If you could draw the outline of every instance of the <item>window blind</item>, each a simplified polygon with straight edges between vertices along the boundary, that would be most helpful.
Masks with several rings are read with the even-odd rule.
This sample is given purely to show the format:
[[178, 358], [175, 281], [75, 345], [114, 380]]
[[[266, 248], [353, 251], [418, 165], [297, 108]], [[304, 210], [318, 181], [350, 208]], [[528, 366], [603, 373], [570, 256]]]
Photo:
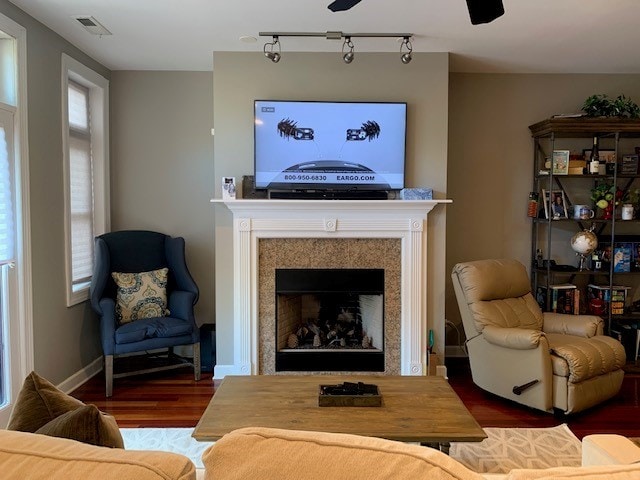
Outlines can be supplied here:
[[70, 212], [72, 280], [73, 285], [87, 282], [91, 278], [93, 267], [93, 184], [91, 146], [89, 100], [89, 90], [80, 85], [69, 82], [68, 106], [69, 110], [69, 151], [70, 171], [69, 175], [70, 195]]
[[13, 203], [11, 166], [9, 162], [9, 154], [6, 139], [6, 130], [0, 125], [0, 265], [14, 261], [15, 251], [15, 239], [14, 208]]

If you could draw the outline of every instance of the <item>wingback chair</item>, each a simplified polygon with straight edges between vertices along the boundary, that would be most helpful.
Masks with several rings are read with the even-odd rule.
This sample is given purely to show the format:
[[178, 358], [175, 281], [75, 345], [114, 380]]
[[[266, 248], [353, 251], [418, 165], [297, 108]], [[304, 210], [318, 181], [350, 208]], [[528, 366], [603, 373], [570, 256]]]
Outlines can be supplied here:
[[[177, 367], [180, 363], [173, 362], [169, 364], [114, 374], [114, 356], [163, 349], [174, 359], [181, 359], [173, 354], [173, 347], [192, 344], [194, 361], [186, 363], [193, 365], [195, 379], [200, 380], [200, 354], [199, 331], [195, 321], [193, 309], [199, 295], [198, 288], [190, 274], [185, 261], [185, 243], [182, 237], [173, 238], [158, 232], [130, 230], [113, 232], [96, 237], [94, 270], [90, 290], [91, 305], [100, 318], [100, 327], [106, 382], [106, 396], [111, 397], [113, 388], [113, 378]], [[166, 305], [158, 305], [164, 294]]]
[[530, 281], [524, 266], [517, 261], [508, 259], [474, 261], [455, 265], [452, 274], [454, 288], [462, 318], [473, 381], [484, 390], [525, 405], [548, 412], [558, 409], [566, 414], [581, 411], [616, 395], [620, 389], [624, 374], [622, 368], [626, 360], [624, 347], [616, 340], [603, 334], [603, 321], [599, 316], [543, 313], [531, 293]]

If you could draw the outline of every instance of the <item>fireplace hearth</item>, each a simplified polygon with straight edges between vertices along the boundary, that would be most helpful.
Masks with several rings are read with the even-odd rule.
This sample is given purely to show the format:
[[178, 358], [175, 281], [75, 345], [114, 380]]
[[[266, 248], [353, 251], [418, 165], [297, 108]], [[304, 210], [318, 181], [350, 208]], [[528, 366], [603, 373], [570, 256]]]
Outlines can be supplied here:
[[384, 372], [384, 269], [331, 269], [275, 269], [276, 309], [276, 371], [359, 371]]

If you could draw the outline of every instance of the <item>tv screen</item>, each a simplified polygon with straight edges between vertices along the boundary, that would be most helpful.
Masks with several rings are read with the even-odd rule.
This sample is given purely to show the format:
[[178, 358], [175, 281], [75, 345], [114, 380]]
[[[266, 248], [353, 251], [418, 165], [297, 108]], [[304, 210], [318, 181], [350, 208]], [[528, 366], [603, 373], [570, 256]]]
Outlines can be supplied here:
[[255, 100], [255, 113], [254, 143], [255, 155], [255, 188], [280, 189], [392, 190], [404, 188], [405, 145], [406, 131], [406, 103], [324, 102]]

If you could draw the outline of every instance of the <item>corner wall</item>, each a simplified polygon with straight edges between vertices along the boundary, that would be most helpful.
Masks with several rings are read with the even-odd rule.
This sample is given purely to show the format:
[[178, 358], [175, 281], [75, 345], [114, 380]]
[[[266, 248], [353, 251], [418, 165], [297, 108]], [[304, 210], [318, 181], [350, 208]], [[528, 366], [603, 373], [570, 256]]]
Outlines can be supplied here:
[[[528, 126], [556, 114], [579, 112], [584, 101], [590, 95], [603, 93], [614, 98], [621, 94], [630, 97], [638, 103], [640, 99], [640, 75], [480, 74], [451, 73], [449, 88], [449, 127], [448, 192], [454, 203], [447, 208], [447, 286], [446, 311], [447, 319], [459, 324], [461, 320], [449, 274], [456, 263], [489, 258], [515, 258], [529, 268], [531, 249], [531, 222], [526, 215], [528, 194], [532, 188], [533, 158], [533, 143]], [[455, 343], [455, 335], [451, 335], [448, 343]]]
[[[215, 128], [214, 159], [214, 180], [217, 198], [221, 196], [220, 180], [222, 176], [235, 176], [238, 184], [242, 176], [253, 174], [253, 103], [254, 99], [385, 101], [404, 101], [408, 102], [407, 187], [423, 186], [434, 188], [435, 199], [447, 198], [448, 53], [415, 54], [410, 65], [403, 65], [396, 53], [359, 53], [353, 64], [345, 65], [337, 53], [285, 53], [278, 64], [271, 63], [260, 53], [214, 52], [214, 124]], [[216, 319], [217, 365], [233, 364], [233, 257], [231, 213], [223, 205], [215, 207]], [[447, 207], [439, 206], [428, 216], [428, 257], [431, 261], [428, 270], [428, 325], [435, 330], [436, 350], [442, 352], [444, 347], [445, 223]]]

